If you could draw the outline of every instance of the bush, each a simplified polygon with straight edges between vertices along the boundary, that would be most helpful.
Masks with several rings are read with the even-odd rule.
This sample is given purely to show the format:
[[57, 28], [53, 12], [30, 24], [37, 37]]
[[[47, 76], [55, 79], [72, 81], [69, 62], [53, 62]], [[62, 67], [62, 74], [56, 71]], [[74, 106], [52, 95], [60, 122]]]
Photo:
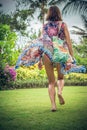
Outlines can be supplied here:
[[66, 75], [65, 76], [65, 84], [68, 85], [77, 85], [80, 86], [78, 85], [83, 86], [87, 86], [87, 74], [81, 73], [71, 73]]
[[36, 65], [32, 66], [27, 68], [28, 67], [21, 67], [18, 69], [17, 70], [17, 80], [23, 80], [21, 81], [25, 80], [36, 79], [36, 80], [45, 79], [47, 78], [44, 67], [43, 68], [42, 70], [39, 70], [37, 66], [38, 65]]
[[85, 38], [81, 38], [80, 44], [76, 45], [74, 43], [73, 47], [74, 51], [74, 55], [77, 61], [77, 64], [80, 65], [84, 65], [86, 68], [86, 73], [87, 71], [87, 37], [83, 37]]
[[17, 37], [15, 33], [16, 32], [13, 32], [11, 31], [9, 26], [7, 25], [1, 25], [0, 23], [0, 64], [2, 62], [3, 63], [7, 63], [11, 65], [15, 64], [17, 59], [18, 53], [15, 49], [15, 44]]
[[12, 84], [12, 82], [15, 78], [13, 75], [15, 74], [15, 70], [14, 72], [13, 68], [10, 67], [8, 70], [9, 71], [5, 71], [5, 67], [7, 63], [10, 65], [14, 65], [16, 62], [19, 52], [16, 50], [15, 49], [15, 43], [17, 38], [16, 33], [11, 31], [9, 26], [7, 25], [0, 24], [0, 85], [3, 86]]
[[[34, 66], [28, 67], [29, 68], [25, 67], [20, 67], [17, 71], [17, 79], [15, 83], [15, 87], [18, 88], [25, 88], [29, 87], [27, 88], [40, 87], [47, 87], [48, 85], [47, 86], [48, 82], [47, 77], [44, 66], [42, 70], [38, 70], [37, 65]], [[65, 85], [71, 85], [69, 86], [74, 85], [85, 85], [86, 87], [87, 83], [87, 74], [79, 73], [71, 73], [66, 75], [65, 76]], [[57, 73], [55, 68], [55, 75], [57, 78]]]
[[16, 72], [13, 67], [11, 67], [8, 65], [7, 64], [5, 68], [0, 70], [1, 74], [0, 72], [0, 89], [3, 89], [3, 85], [4, 87], [7, 86], [7, 87], [11, 86], [16, 79]]
[[[38, 70], [38, 68], [36, 64], [35, 66], [27, 67], [21, 67], [18, 69], [17, 70], [17, 77], [15, 83], [14, 81], [12, 85], [11, 83], [6, 87], [3, 86], [2, 90], [3, 89], [8, 89], [23, 88], [36, 88], [40, 87], [38, 88], [42, 87], [40, 88], [44, 87], [48, 87], [48, 82], [47, 77], [44, 66], [42, 70]], [[65, 76], [65, 85], [70, 86], [78, 86], [76, 85], [81, 86], [86, 86], [87, 84], [87, 74], [79, 73], [71, 73], [66, 75]], [[55, 68], [55, 75], [57, 78], [57, 73]]]

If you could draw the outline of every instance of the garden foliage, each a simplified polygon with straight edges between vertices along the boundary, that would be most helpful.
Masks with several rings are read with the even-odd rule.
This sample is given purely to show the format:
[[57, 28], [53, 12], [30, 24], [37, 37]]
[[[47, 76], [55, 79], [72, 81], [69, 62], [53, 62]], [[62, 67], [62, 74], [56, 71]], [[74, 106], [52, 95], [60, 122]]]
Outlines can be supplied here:
[[[18, 51], [16, 47], [15, 49], [15, 44], [17, 37], [15, 33], [16, 32], [11, 31], [9, 26], [7, 25], [0, 24], [0, 89], [8, 89], [9, 87], [14, 88], [19, 88], [36, 87], [47, 87], [47, 77], [44, 66], [42, 70], [38, 70], [37, 64], [33, 66], [29, 67], [21, 67], [15, 71], [13, 66], [15, 65], [19, 54], [19, 49]], [[76, 59], [78, 65], [83, 65], [87, 67], [87, 38], [83, 38], [81, 42], [81, 44], [74, 46], [74, 55]], [[84, 74], [73, 73], [65, 75], [65, 85], [87, 85], [87, 74]], [[57, 78], [57, 73], [55, 68], [55, 75]], [[6, 69], [6, 65], [8, 65], [7, 71]], [[16, 73], [17, 73], [17, 77], [16, 78]], [[15, 80], [16, 79], [16, 82], [14, 82]]]
[[14, 71], [11, 67], [7, 70], [9, 71], [5, 71], [6, 64], [13, 65], [15, 64], [19, 53], [18, 52], [17, 50], [16, 52], [15, 45], [15, 44], [17, 37], [15, 33], [16, 32], [13, 32], [11, 31], [9, 26], [8, 25], [4, 25], [0, 24], [0, 86], [7, 85], [9, 80], [9, 82], [15, 79], [13, 75], [13, 71]]
[[[29, 88], [38, 87], [36, 88], [41, 87], [48, 87], [48, 82], [47, 77], [44, 66], [43, 65], [43, 69], [42, 70], [38, 70], [38, 68], [36, 64], [35, 66], [27, 67], [29, 68], [25, 67], [21, 67], [18, 69], [17, 70], [17, 78], [15, 84], [14, 83], [15, 88]], [[87, 74], [81, 73], [71, 73], [66, 75], [65, 76], [65, 85], [69, 85], [68, 86], [72, 85], [76, 86], [74, 85], [80, 86], [78, 85], [85, 86], [87, 85]], [[55, 75], [57, 81], [57, 75], [56, 68], [54, 69], [55, 71]]]
[[74, 51], [74, 55], [76, 59], [78, 65], [84, 65], [86, 68], [86, 73], [87, 71], [87, 37], [83, 38], [81, 38], [81, 40], [79, 44], [77, 46], [75, 43], [73, 47]]

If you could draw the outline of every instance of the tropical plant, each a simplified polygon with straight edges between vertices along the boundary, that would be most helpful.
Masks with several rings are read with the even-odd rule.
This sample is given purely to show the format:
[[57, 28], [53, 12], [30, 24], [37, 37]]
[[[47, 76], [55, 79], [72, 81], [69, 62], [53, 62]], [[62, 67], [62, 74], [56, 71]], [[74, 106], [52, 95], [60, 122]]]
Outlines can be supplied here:
[[[13, 32], [11, 32], [10, 27], [7, 25], [0, 25], [0, 84], [2, 85], [8, 83], [8, 79], [11, 79], [11, 77], [13, 73], [11, 69], [7, 72], [4, 71], [4, 69], [7, 63], [11, 64], [9, 65], [14, 65], [18, 56], [19, 52], [16, 50], [15, 49], [15, 44], [16, 38], [17, 38], [15, 33]], [[12, 72], [11, 74], [9, 73]]]
[[0, 62], [4, 63], [8, 63], [12, 65], [15, 64], [14, 59], [13, 55], [14, 57], [14, 54], [17, 58], [18, 53], [15, 48], [15, 44], [17, 37], [15, 33], [16, 32], [13, 32], [11, 31], [9, 26], [8, 25], [4, 25], [0, 24], [0, 54], [1, 52], [0, 57]]
[[80, 16], [82, 17], [82, 20], [84, 24], [85, 29], [87, 32], [87, 17], [84, 16], [84, 15]]
[[41, 23], [44, 23], [44, 16], [47, 10], [47, 7], [49, 0], [24, 0], [18, 1], [20, 0], [16, 1], [21, 4], [21, 2], [25, 4], [26, 5], [24, 6], [29, 5], [29, 8], [34, 12], [32, 13], [36, 12], [36, 8], [37, 9], [39, 10], [38, 19], [39, 19], [43, 22]]
[[87, 30], [87, 1], [85, 0], [67, 0], [67, 2], [64, 7], [62, 11], [62, 13], [66, 15], [72, 13], [76, 14], [76, 13], [80, 14], [80, 15], [82, 18], [84, 22], [83, 22]]
[[[15, 0], [16, 2], [15, 1], [16, 10], [14, 10], [14, 11], [9, 13], [9, 15], [7, 12], [7, 14], [2, 11], [4, 10], [0, 11], [0, 24], [6, 24], [10, 26], [12, 30], [16, 30], [14, 31], [19, 32], [23, 35], [27, 34], [25, 32], [25, 31], [27, 27], [28, 25], [29, 27], [30, 18], [33, 17], [33, 13], [34, 11], [32, 9], [28, 8], [26, 8], [26, 5], [24, 8], [23, 3], [19, 2], [21, 1]], [[1, 4], [2, 6], [3, 8], [3, 4]]]
[[73, 44], [74, 55], [76, 59], [78, 65], [84, 65], [86, 68], [86, 73], [87, 71], [87, 37], [83, 37], [83, 39], [82, 37], [79, 44]]
[[38, 19], [40, 19], [40, 22], [41, 20], [44, 25], [44, 20], [46, 12], [47, 12], [48, 8], [50, 5], [59, 4], [59, 5], [67, 1], [65, 0], [53, 0], [55, 1], [51, 0], [22, 0], [22, 2], [28, 5], [29, 3], [29, 7], [34, 10], [35, 13], [37, 8], [39, 10]]
[[87, 33], [86, 30], [85, 30], [81, 28], [76, 26], [71, 26], [75, 29], [78, 29], [76, 30], [72, 30], [71, 33], [74, 34], [79, 35], [83, 37], [87, 37]]
[[67, 0], [50, 0], [49, 3], [49, 5], [62, 5], [67, 3]]
[[78, 55], [79, 56], [84, 59], [85, 58], [87, 58], [87, 38], [85, 37], [84, 37], [80, 39], [80, 43], [78, 44], [73, 44], [75, 54], [74, 52], [74, 54]]
[[[26, 22], [25, 22], [28, 16], [29, 17], [30, 16], [31, 17], [30, 14], [31, 16], [31, 11], [29, 8], [28, 10], [24, 10], [18, 11], [18, 10], [12, 14], [11, 15], [9, 14], [0, 13], [0, 24], [5, 24], [10, 25], [11, 29], [14, 30], [18, 31], [19, 32], [23, 35], [27, 34], [25, 32], [25, 31], [27, 27], [27, 24], [29, 25], [29, 23], [26, 24]], [[30, 19], [31, 18], [28, 19], [29, 21]]]
[[15, 42], [17, 38], [16, 34], [9, 29], [11, 28], [7, 25], [4, 25], [0, 24], [0, 85], [2, 85], [2, 86], [7, 84], [11, 81], [14, 80], [16, 75], [14, 74], [16, 74], [14, 70], [10, 67], [9, 67], [7, 71], [5, 71], [5, 67], [7, 63], [11, 65], [14, 65], [16, 62], [17, 58], [19, 54], [19, 53], [15, 48]]
[[73, 12], [77, 13], [76, 12], [79, 13], [82, 15], [87, 16], [86, 12], [87, 14], [87, 1], [85, 0], [67, 0], [67, 2], [63, 9], [63, 13], [66, 14], [72, 12], [70, 13], [75, 13]]

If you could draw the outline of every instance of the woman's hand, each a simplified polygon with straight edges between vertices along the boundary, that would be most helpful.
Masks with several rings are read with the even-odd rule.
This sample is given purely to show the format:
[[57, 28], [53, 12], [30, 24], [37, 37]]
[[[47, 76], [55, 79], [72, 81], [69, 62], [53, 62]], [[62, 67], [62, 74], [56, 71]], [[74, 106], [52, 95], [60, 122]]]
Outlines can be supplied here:
[[66, 63], [66, 66], [65, 70], [67, 70], [71, 69], [72, 65], [72, 63]]

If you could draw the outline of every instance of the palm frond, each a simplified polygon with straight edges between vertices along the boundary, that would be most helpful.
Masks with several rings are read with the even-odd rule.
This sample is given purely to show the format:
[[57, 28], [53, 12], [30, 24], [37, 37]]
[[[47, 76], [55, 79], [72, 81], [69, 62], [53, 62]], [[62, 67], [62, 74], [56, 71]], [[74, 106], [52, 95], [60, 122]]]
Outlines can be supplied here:
[[70, 32], [73, 34], [79, 35], [83, 37], [87, 37], [87, 32], [83, 29], [79, 27], [75, 26], [71, 26], [76, 29], [78, 30], [71, 30]]
[[86, 35], [87, 37], [87, 33], [86, 32], [82, 32], [73, 30], [69, 31], [73, 34], [81, 35], [82, 36]]
[[76, 26], [71, 26], [74, 28], [79, 30], [80, 31], [84, 32], [86, 31], [81, 28]]
[[22, 0], [23, 3], [27, 2], [29, 5], [29, 3], [33, 3], [35, 1], [31, 0]]
[[87, 16], [86, 18], [83, 14], [81, 17], [82, 17], [82, 20], [84, 24], [84, 26], [87, 32]]
[[51, 0], [47, 3], [50, 5], [62, 4], [63, 3], [67, 1], [68, 0]]
[[83, 14], [86, 16], [87, 14], [87, 1], [83, 0], [82, 1], [80, 0], [70, 0], [65, 6], [62, 11], [63, 14], [78, 13]]

